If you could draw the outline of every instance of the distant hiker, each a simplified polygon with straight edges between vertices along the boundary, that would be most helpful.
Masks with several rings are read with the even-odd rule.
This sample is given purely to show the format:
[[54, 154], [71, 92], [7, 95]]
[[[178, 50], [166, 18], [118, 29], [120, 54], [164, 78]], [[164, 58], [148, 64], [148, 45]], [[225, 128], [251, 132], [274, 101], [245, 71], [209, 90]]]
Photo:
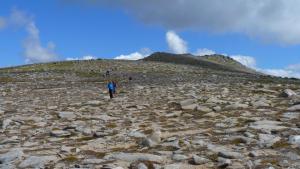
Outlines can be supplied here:
[[106, 72], [106, 76], [109, 76], [110, 75], [110, 71], [108, 69]]
[[117, 86], [115, 81], [112, 81], [114, 89], [113, 92], [113, 94], [116, 94], [116, 90]]
[[129, 78], [129, 81], [133, 80], [132, 79], [131, 75]]
[[115, 89], [112, 81], [108, 81], [110, 82], [107, 84], [108, 91], [109, 89], [109, 93], [111, 100], [113, 97], [113, 96]]

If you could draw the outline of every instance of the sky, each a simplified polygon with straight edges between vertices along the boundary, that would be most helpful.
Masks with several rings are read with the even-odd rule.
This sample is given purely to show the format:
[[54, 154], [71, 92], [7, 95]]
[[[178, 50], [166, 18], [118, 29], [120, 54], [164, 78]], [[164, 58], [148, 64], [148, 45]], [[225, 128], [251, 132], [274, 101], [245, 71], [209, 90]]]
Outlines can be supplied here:
[[64, 60], [104, 58], [111, 59], [128, 59], [133, 60], [140, 59], [158, 51], [176, 53], [191, 53], [195, 55], [220, 54], [229, 56], [245, 65], [262, 72], [273, 75], [285, 77], [295, 77], [300, 78], [300, 0], [233, 0], [229, 1], [211, 0], [114, 0], [45, 0], [41, 1], [33, 0], [0, 0], [0, 67], [5, 67], [25, 64]]

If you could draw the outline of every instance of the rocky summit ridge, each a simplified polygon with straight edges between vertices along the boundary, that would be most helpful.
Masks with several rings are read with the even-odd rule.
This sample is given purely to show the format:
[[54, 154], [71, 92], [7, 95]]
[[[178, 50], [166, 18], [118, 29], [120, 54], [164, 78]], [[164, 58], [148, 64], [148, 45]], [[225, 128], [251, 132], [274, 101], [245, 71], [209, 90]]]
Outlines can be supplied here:
[[[127, 168], [138, 169], [184, 169], [229, 168], [233, 169], [250, 168], [300, 168], [300, 81], [296, 79], [280, 78], [268, 76], [246, 70], [242, 70], [210, 61], [208, 58], [200, 60], [193, 57], [177, 55], [173, 58], [168, 54], [157, 53], [145, 59], [136, 61], [102, 60], [57, 62], [42, 64], [36, 64], [0, 69], [0, 168], [84, 168], [117, 169]], [[107, 81], [112, 79], [117, 81], [117, 93], [115, 98], [110, 99], [106, 87]], [[183, 56], [186, 60], [180, 60]], [[107, 77], [106, 71], [110, 72]]]

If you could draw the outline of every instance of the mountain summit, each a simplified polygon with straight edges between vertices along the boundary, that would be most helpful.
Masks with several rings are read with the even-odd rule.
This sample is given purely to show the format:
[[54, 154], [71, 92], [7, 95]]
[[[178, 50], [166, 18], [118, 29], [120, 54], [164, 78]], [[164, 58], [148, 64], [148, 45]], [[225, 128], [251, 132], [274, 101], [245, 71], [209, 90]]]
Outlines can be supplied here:
[[156, 52], [147, 57], [142, 60], [147, 61], [152, 61], [161, 62], [172, 63], [188, 65], [196, 66], [198, 67], [212, 69], [217, 70], [215, 69], [233, 72], [240, 72], [257, 74], [261, 74], [252, 69], [247, 67], [243, 65], [239, 62], [227, 56], [219, 55], [193, 56], [195, 55], [189, 54], [174, 54], [162, 52]]

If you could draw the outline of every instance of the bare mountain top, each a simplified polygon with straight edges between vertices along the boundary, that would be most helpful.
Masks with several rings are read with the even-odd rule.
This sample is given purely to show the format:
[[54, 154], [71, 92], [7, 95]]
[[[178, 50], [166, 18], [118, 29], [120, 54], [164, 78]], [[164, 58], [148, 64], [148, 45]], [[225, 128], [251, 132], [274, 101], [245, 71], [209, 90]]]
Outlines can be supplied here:
[[147, 57], [142, 60], [149, 61], [165, 62], [170, 63], [183, 64], [197, 66], [204, 68], [221, 70], [235, 72], [241, 72], [257, 74], [261, 74], [252, 69], [245, 66], [229, 57], [221, 55], [215, 55], [199, 56], [195, 56], [191, 54], [174, 54], [161, 52], [158, 52], [154, 53], [148, 57]]

